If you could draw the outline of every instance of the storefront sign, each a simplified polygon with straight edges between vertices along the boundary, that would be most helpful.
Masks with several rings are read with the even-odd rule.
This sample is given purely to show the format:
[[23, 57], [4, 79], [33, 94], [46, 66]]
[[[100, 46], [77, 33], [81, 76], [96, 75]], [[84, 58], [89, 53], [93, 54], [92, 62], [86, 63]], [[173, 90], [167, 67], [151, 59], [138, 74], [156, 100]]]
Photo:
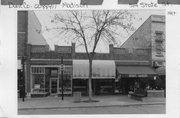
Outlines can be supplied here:
[[143, 75], [138, 75], [138, 77], [148, 77], [148, 75], [142, 74]]
[[21, 60], [18, 60], [18, 64], [17, 69], [22, 69]]
[[[128, 77], [148, 77], [148, 75], [144, 74], [139, 75], [133, 74], [129, 74]], [[125, 76], [124, 75], [124, 77], [125, 77]]]
[[61, 64], [60, 67], [60, 71], [64, 71], [65, 69], [63, 64]]
[[134, 74], [130, 74], [129, 77], [136, 77], [136, 75]]

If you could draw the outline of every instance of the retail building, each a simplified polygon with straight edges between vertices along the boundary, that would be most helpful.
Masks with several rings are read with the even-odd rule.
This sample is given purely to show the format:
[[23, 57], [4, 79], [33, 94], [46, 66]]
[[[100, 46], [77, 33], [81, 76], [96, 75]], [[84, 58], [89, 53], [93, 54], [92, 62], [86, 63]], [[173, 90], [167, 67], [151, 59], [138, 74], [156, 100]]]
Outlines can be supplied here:
[[[18, 45], [18, 57], [21, 51], [19, 50], [24, 50], [25, 64], [24, 62], [25, 68], [24, 70], [25, 74], [25, 88], [27, 95], [32, 97], [37, 96], [57, 95], [61, 95], [61, 89], [63, 84], [63, 90], [65, 95], [72, 95], [76, 91], [80, 91], [84, 95], [88, 95], [88, 78], [89, 66], [88, 59], [86, 53], [75, 52], [76, 44], [74, 43], [70, 46], [60, 46], [56, 45], [54, 50], [52, 52], [40, 32], [40, 26], [37, 18], [33, 12], [24, 12], [27, 18], [25, 19], [27, 23], [23, 26], [18, 23], [18, 27], [27, 27], [26, 31], [25, 36], [22, 40], [18, 37], [18, 44], [21, 44], [23, 39], [23, 41], [27, 39], [26, 43], [23, 43], [25, 45]], [[135, 87], [135, 83], [139, 83], [139, 87], [140, 86], [144, 88], [149, 81], [153, 80], [157, 75], [152, 66], [151, 53], [151, 49], [137, 48], [132, 49], [126, 48], [118, 48], [110, 44], [109, 47], [109, 53], [96, 53], [93, 61], [92, 70], [92, 87], [94, 95], [109, 94], [128, 94], [129, 91], [133, 91]], [[61, 71], [63, 66], [63, 78]], [[21, 49], [19, 49], [23, 47], [27, 50]], [[23, 18], [19, 18], [19, 22]], [[35, 41], [37, 43], [32, 43]], [[63, 59], [63, 64], [62, 61], [62, 57]], [[22, 70], [21, 68], [18, 69]]]
[[152, 15], [133, 33], [121, 46], [121, 48], [131, 49], [142, 48], [146, 49], [150, 49], [151, 53], [151, 61], [152, 67], [154, 67], [155, 68], [159, 78], [162, 78], [158, 80], [162, 83], [161, 87], [159, 89], [163, 87], [164, 89], [165, 87], [165, 77], [166, 73], [165, 72], [166, 68], [165, 64], [166, 56], [166, 51], [165, 47], [166, 43], [166, 27], [165, 16], [161, 15]]

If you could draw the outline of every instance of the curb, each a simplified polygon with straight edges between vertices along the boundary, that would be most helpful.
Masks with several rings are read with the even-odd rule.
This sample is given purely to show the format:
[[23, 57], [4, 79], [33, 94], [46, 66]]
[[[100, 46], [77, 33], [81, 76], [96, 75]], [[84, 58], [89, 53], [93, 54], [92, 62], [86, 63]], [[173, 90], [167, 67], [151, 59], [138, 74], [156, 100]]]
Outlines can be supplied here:
[[163, 102], [155, 102], [151, 103], [139, 103], [141, 104], [137, 103], [131, 104], [117, 105], [105, 105], [91, 106], [71, 106], [57, 107], [41, 107], [37, 108], [39, 107], [35, 108], [18, 108], [18, 110], [30, 110], [45, 109], [64, 109], [79, 108], [90, 108], [105, 107], [122, 107], [135, 106], [150, 105], [164, 105], [167, 103]]

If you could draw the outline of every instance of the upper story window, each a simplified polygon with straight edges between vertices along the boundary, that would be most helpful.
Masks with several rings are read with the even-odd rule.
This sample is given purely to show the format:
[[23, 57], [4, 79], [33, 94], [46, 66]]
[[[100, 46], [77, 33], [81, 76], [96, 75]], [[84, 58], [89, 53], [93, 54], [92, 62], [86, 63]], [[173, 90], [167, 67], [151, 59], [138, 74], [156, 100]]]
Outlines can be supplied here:
[[162, 31], [155, 31], [155, 41], [156, 41], [159, 42], [157, 41], [162, 42], [164, 40], [163, 33]]
[[156, 50], [160, 50], [163, 51], [164, 47], [163, 49], [163, 44], [160, 42], [156, 42]]
[[164, 50], [163, 43], [158, 41], [157, 43], [156, 41], [156, 52], [157, 56], [163, 56], [163, 54]]

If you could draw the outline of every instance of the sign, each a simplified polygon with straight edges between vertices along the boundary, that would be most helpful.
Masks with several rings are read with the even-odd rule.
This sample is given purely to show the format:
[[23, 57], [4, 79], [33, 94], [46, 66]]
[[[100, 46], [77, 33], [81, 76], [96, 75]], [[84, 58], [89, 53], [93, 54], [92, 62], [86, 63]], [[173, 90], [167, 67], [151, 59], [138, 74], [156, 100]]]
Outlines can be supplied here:
[[143, 75], [138, 75], [138, 77], [148, 77], [148, 75], [142, 74]]
[[129, 74], [129, 77], [136, 77], [136, 75], [134, 74]]
[[64, 65], [65, 64], [61, 64], [60, 67], [60, 71], [64, 71], [65, 70]]
[[22, 69], [21, 60], [18, 60], [17, 70], [18, 69]]

